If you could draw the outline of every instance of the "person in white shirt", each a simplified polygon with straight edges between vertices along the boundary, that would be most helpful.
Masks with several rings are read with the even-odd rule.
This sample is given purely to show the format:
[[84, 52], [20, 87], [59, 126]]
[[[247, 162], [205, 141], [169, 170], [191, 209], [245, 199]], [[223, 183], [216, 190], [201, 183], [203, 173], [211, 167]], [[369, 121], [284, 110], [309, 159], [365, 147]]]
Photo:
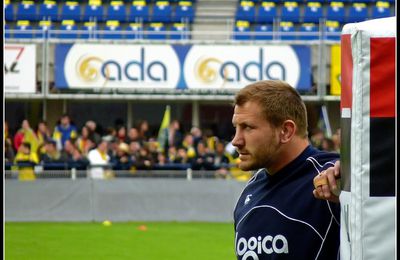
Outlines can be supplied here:
[[103, 138], [96, 148], [91, 150], [88, 154], [88, 158], [90, 165], [90, 177], [96, 179], [104, 179], [105, 177], [105, 171], [110, 162], [110, 157], [107, 153], [108, 149], [108, 141], [104, 139]]

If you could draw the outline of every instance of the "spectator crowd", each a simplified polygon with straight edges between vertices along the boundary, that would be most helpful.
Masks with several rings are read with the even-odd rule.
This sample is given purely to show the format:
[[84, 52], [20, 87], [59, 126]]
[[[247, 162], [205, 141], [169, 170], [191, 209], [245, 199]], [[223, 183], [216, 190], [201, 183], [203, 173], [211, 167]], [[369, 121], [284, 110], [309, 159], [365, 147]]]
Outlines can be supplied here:
[[[140, 121], [138, 125], [129, 129], [123, 125], [108, 128], [105, 133], [98, 132], [96, 122], [89, 120], [79, 129], [72, 121], [69, 115], [63, 114], [52, 132], [45, 121], [40, 121], [34, 130], [27, 119], [23, 120], [20, 128], [13, 136], [9, 131], [8, 123], [4, 121], [4, 159], [7, 165], [17, 165], [20, 179], [35, 179], [35, 174], [33, 170], [34, 165], [42, 165], [46, 169], [90, 169], [91, 178], [105, 178], [112, 177], [114, 171], [126, 171], [133, 174], [138, 170], [169, 169], [181, 169], [190, 168], [194, 170], [203, 170], [214, 171], [216, 177], [225, 178], [230, 177], [233, 172], [241, 171], [236, 168], [238, 160], [236, 152], [231, 143], [217, 137], [209, 130], [203, 130], [197, 127], [193, 127], [187, 132], [183, 131], [178, 120], [172, 120], [167, 128], [161, 129], [158, 136], [150, 136], [149, 123], [145, 120]], [[322, 130], [318, 129], [311, 132], [310, 137], [312, 144], [322, 150], [339, 152], [340, 146], [340, 128], [329, 139]]]

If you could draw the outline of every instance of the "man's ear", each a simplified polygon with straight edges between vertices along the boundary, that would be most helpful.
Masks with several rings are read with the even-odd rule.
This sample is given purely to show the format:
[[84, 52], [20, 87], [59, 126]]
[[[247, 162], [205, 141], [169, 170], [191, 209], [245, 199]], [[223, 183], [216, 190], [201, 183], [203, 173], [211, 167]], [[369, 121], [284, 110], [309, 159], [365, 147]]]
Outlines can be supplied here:
[[287, 143], [294, 137], [297, 130], [297, 127], [294, 121], [292, 120], [285, 120], [282, 125], [282, 127], [279, 134], [280, 134], [280, 139], [281, 143]]

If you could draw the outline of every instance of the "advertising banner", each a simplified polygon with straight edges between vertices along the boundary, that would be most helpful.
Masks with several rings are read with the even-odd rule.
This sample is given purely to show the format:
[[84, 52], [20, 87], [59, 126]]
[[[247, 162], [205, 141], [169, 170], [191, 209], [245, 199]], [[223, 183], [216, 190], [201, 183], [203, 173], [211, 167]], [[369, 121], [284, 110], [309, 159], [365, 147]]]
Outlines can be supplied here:
[[36, 46], [32, 44], [31, 45], [21, 44], [5, 44], [4, 49], [4, 76], [5, 74], [4, 83], [5, 87], [4, 88], [5, 93], [36, 93]]
[[276, 79], [285, 80], [300, 91], [309, 91], [311, 87], [311, 52], [309, 46], [272, 45], [260, 46], [244, 46], [222, 45], [216, 46], [194, 45], [114, 45], [92, 44], [57, 44], [55, 51], [55, 84], [57, 88], [82, 89], [91, 89], [106, 88], [152, 90], [157, 89], [222, 90], [234, 90], [239, 89], [250, 83], [260, 80]]

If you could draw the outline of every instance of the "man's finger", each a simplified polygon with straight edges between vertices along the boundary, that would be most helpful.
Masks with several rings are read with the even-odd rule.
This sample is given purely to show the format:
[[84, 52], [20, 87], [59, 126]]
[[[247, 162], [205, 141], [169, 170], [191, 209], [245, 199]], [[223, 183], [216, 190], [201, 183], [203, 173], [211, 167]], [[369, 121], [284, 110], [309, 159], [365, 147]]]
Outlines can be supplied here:
[[328, 183], [328, 181], [326, 177], [322, 175], [318, 175], [318, 176], [314, 178], [313, 183], [314, 183], [314, 187], [316, 188], [323, 185], [327, 185]]

